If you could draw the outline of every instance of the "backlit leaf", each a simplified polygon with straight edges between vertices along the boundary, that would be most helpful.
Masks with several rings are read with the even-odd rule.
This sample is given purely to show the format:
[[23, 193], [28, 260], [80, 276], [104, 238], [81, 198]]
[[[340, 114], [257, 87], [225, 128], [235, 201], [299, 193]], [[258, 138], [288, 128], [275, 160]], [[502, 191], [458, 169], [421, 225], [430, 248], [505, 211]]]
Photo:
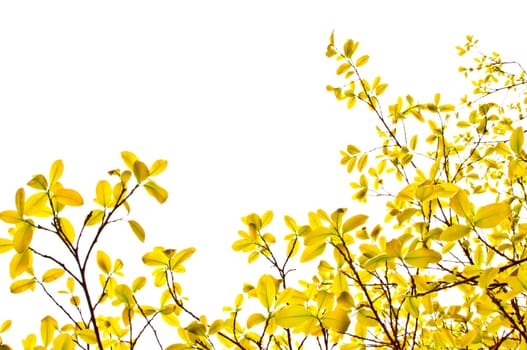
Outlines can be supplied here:
[[368, 62], [369, 58], [369, 56], [368, 55], [364, 55], [357, 59], [357, 61], [355, 63], [357, 67], [363, 66], [364, 65]]
[[22, 217], [24, 213], [25, 199], [25, 192], [24, 188], [19, 188], [16, 193], [15, 197], [16, 209], [19, 216]]
[[47, 190], [48, 186], [48, 184], [47, 180], [44, 176], [39, 174], [40, 175], [36, 175], [26, 184], [29, 186], [35, 189], [40, 190]]
[[83, 200], [81, 195], [76, 191], [72, 189], [61, 188], [56, 191], [55, 192], [55, 199], [60, 203], [66, 205], [75, 206], [79, 206], [83, 205]]
[[327, 312], [323, 315], [321, 320], [324, 327], [332, 330], [339, 333], [344, 333], [348, 329], [350, 322], [348, 315], [342, 310], [338, 309], [336, 310]]
[[426, 268], [430, 264], [436, 263], [442, 260], [441, 255], [437, 252], [431, 249], [425, 248], [421, 248], [411, 251], [405, 256], [404, 261], [409, 265], [420, 268]]
[[48, 270], [43, 274], [42, 278], [42, 282], [47, 283], [53, 282], [63, 276], [65, 272], [63, 269], [59, 268], [53, 268]]
[[470, 204], [466, 190], [460, 190], [451, 198], [450, 202], [450, 206], [454, 211], [458, 215], [471, 221], [472, 216], [473, 216]]
[[20, 275], [26, 271], [32, 264], [32, 254], [31, 250], [27, 249], [22, 253], [15, 253], [12, 258], [10, 264], [10, 275], [12, 279]]
[[262, 305], [269, 311], [274, 303], [277, 292], [276, 287], [276, 282], [274, 278], [270, 275], [265, 274], [260, 277], [256, 290], [256, 294]]
[[144, 184], [145, 190], [152, 196], [160, 203], [162, 204], [163, 203], [167, 200], [168, 196], [168, 192], [163, 188], [153, 181], [151, 180], [150, 180]]
[[96, 255], [96, 259], [98, 266], [101, 270], [103, 272], [107, 275], [110, 274], [112, 265], [110, 257], [103, 251], [99, 250]]
[[18, 224], [16, 230], [13, 241], [13, 246], [18, 253], [23, 253], [29, 246], [32, 240], [34, 230], [34, 226], [27, 222], [23, 222]]
[[21, 293], [29, 289], [33, 291], [36, 285], [36, 282], [34, 278], [30, 278], [32, 279], [23, 279], [15, 281], [11, 284], [10, 289], [11, 293], [16, 294]]
[[137, 159], [134, 163], [133, 168], [133, 173], [138, 183], [141, 183], [149, 177], [150, 175], [148, 168], [144, 163], [138, 160]]
[[367, 215], [358, 214], [350, 218], [345, 221], [342, 227], [342, 232], [345, 233], [350, 231], [362, 225], [367, 221], [368, 217]]
[[88, 344], [97, 344], [97, 338], [95, 332], [91, 329], [86, 328], [81, 330], [76, 332], [76, 333], [82, 340]]
[[303, 305], [295, 304], [297, 305], [289, 305], [277, 311], [276, 316], [275, 314], [277, 324], [282, 327], [287, 328], [295, 328], [303, 326], [306, 322], [312, 321], [315, 316]]
[[128, 169], [133, 170], [134, 164], [138, 159], [138, 157], [133, 153], [128, 151], [124, 151], [120, 153], [123, 160], [128, 168]]
[[25, 214], [29, 216], [44, 217], [48, 217], [52, 215], [52, 213], [49, 207], [47, 207], [48, 201], [48, 196], [46, 192], [39, 192], [30, 196], [27, 200], [25, 204]]
[[464, 225], [456, 224], [453, 225], [448, 227], [441, 233], [441, 234], [439, 239], [443, 241], [456, 241], [466, 236], [471, 230], [470, 228]]
[[523, 128], [520, 126], [513, 130], [510, 140], [510, 147], [513, 152], [518, 156], [521, 157], [521, 152], [523, 147], [524, 141], [524, 133]]
[[12, 224], [16, 224], [21, 221], [23, 221], [23, 219], [19, 216], [17, 212], [13, 210], [8, 210], [0, 212], [0, 220], [4, 221], [6, 223]]
[[7, 331], [10, 327], [12, 323], [12, 321], [11, 320], [8, 320], [4, 321], [0, 327], [0, 333], [3, 333]]
[[158, 175], [163, 172], [166, 168], [168, 164], [168, 161], [166, 160], [156, 160], [152, 165], [149, 170], [150, 176], [154, 176]]
[[251, 328], [255, 325], [265, 322], [266, 318], [265, 316], [259, 313], [255, 313], [250, 315], [247, 320], [247, 328]]
[[102, 180], [97, 183], [96, 190], [96, 195], [95, 202], [100, 205], [104, 207], [106, 207], [110, 205], [112, 198], [112, 188], [110, 184], [107, 180]]
[[483, 206], [478, 209], [476, 215], [474, 219], [474, 223], [476, 227], [481, 228], [492, 228], [498, 225], [502, 221], [511, 216], [511, 209], [509, 204], [501, 202], [503, 203], [495, 203]]
[[137, 222], [133, 220], [128, 220], [128, 223], [134, 233], [138, 239], [142, 242], [144, 242], [145, 238], [145, 232], [141, 225]]
[[303, 262], [301, 263], [310, 261], [321, 255], [324, 251], [326, 246], [326, 242], [323, 243], [319, 245], [314, 245], [306, 246], [301, 256], [300, 261]]
[[73, 350], [76, 348], [76, 344], [72, 339], [70, 335], [66, 333], [64, 333], [57, 335], [57, 336], [54, 340], [52, 350]]
[[13, 250], [13, 241], [8, 239], [2, 238], [0, 238], [0, 254], [3, 253], [10, 251], [12, 248]]
[[50, 169], [49, 175], [50, 183], [49, 185], [52, 186], [59, 180], [63, 173], [64, 167], [62, 160], [56, 160], [52, 165]]
[[55, 331], [58, 329], [58, 324], [56, 320], [50, 316], [45, 316], [41, 321], [40, 329], [42, 342], [46, 348], [51, 342], [53, 340]]

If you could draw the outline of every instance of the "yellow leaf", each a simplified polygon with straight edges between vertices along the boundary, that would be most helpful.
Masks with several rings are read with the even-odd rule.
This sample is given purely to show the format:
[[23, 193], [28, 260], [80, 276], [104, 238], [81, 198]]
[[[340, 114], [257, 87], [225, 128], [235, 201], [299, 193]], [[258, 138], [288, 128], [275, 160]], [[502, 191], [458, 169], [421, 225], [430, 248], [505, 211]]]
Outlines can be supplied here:
[[350, 322], [348, 315], [342, 310], [338, 309], [336, 310], [327, 312], [323, 315], [321, 320], [324, 327], [339, 333], [344, 333], [348, 329]]
[[28, 249], [21, 253], [15, 253], [12, 258], [10, 264], [10, 275], [12, 279], [20, 275], [26, 271], [32, 264], [32, 251]]
[[50, 186], [54, 185], [60, 178], [62, 175], [64, 168], [64, 166], [62, 160], [56, 160], [52, 165], [50, 169], [49, 177], [50, 181]]
[[262, 305], [268, 310], [270, 310], [274, 303], [277, 292], [276, 287], [276, 280], [270, 275], [265, 274], [260, 277], [256, 290], [256, 294]]
[[460, 190], [450, 199], [450, 206], [454, 211], [458, 215], [470, 221], [473, 216], [471, 207], [466, 190]]
[[7, 331], [10, 327], [12, 323], [12, 321], [11, 320], [8, 320], [4, 321], [0, 327], [0, 333], [3, 333]]
[[344, 50], [344, 56], [348, 58], [351, 58], [353, 54], [355, 49], [354, 46], [354, 42], [352, 39], [348, 39], [344, 44], [343, 48]]
[[112, 188], [109, 182], [105, 180], [102, 180], [97, 183], [96, 190], [96, 195], [95, 202], [100, 205], [104, 207], [106, 207], [110, 205], [112, 198]]
[[101, 210], [100, 210], [96, 209], [98, 210], [93, 210], [89, 215], [89, 216], [85, 222], [86, 227], [87, 226], [90, 226], [95, 225], [101, 222], [104, 217], [104, 212]]
[[36, 282], [34, 278], [30, 279], [24, 279], [18, 280], [12, 283], [10, 287], [10, 289], [11, 293], [16, 294], [21, 293], [29, 289], [34, 290], [35, 286], [36, 286]]
[[48, 217], [52, 215], [51, 210], [47, 207], [48, 199], [48, 195], [44, 192], [39, 192], [30, 196], [27, 200], [25, 204], [25, 214], [29, 216]]
[[133, 306], [134, 304], [133, 296], [132, 295], [132, 291], [128, 286], [124, 284], [119, 284], [121, 285], [117, 285], [115, 289], [114, 288], [115, 295], [117, 299], [118, 300], [123, 303], [127, 306]]
[[148, 266], [166, 266], [168, 263], [168, 257], [164, 254], [158, 251], [155, 250], [153, 251], [145, 254], [142, 258], [144, 264]]
[[75, 333], [78, 335], [79, 335], [82, 340], [88, 344], [97, 344], [97, 338], [95, 332], [91, 329], [83, 329]]
[[83, 200], [81, 195], [76, 191], [72, 189], [69, 189], [61, 188], [56, 191], [55, 192], [55, 199], [60, 203], [66, 205], [75, 206], [79, 206], [83, 205]]
[[53, 339], [55, 331], [58, 329], [58, 324], [56, 320], [50, 316], [45, 316], [41, 321], [40, 330], [41, 334], [41, 338], [44, 345], [46, 347], [50, 344]]
[[42, 282], [47, 283], [53, 282], [63, 276], [65, 272], [63, 269], [59, 268], [53, 268], [48, 270], [43, 274], [42, 278]]
[[247, 320], [247, 328], [251, 328], [255, 325], [265, 322], [266, 318], [265, 316], [259, 313], [255, 313], [250, 315]]
[[134, 164], [138, 159], [138, 158], [134, 153], [127, 151], [123, 151], [122, 153], [121, 151], [121, 156], [127, 167], [131, 170], [133, 170]]
[[162, 204], [163, 203], [167, 200], [168, 196], [168, 192], [163, 188], [153, 181], [151, 180], [150, 180], [144, 184], [145, 190], [152, 196], [160, 203]]
[[492, 228], [498, 225], [502, 221], [511, 216], [511, 209], [509, 204], [503, 203], [495, 203], [483, 206], [478, 209], [475, 217], [474, 222], [475, 226], [481, 228]]
[[435, 263], [440, 262], [442, 258], [440, 254], [432, 249], [424, 248], [420, 248], [415, 250], [411, 251], [405, 256], [404, 261], [408, 264], [414, 267], [421, 268], [425, 268], [431, 263]]
[[36, 175], [26, 184], [29, 186], [35, 189], [40, 190], [47, 190], [48, 186], [48, 184], [47, 180], [43, 175], [39, 174], [40, 175]]
[[23, 222], [18, 224], [14, 236], [13, 242], [13, 246], [18, 253], [23, 253], [29, 246], [32, 240], [34, 230], [34, 226], [28, 222]]
[[141, 183], [149, 177], [150, 175], [149, 171], [146, 165], [142, 162], [138, 160], [136, 160], [133, 165], [133, 173], [138, 183]]
[[418, 209], [414, 208], [406, 208], [406, 209], [397, 215], [396, 217], [399, 224], [400, 225], [409, 219], [417, 212], [418, 212]]
[[70, 244], [74, 242], [75, 236], [75, 231], [72, 224], [71, 223], [67, 218], [61, 217], [63, 218], [59, 218], [60, 226], [60, 231], [64, 236], [64, 237]]
[[439, 240], [446, 241], [456, 241], [466, 236], [471, 230], [470, 228], [464, 225], [457, 224], [453, 224], [455, 225], [450, 226], [441, 233]]
[[302, 327], [306, 323], [313, 320], [315, 317], [304, 305], [296, 304], [294, 305], [288, 305], [281, 309], [277, 311], [275, 315], [277, 324], [284, 328], [295, 328]]
[[12, 224], [16, 224], [23, 220], [18, 214], [16, 211], [12, 210], [8, 210], [0, 212], [0, 220], [4, 221], [6, 223]]
[[150, 176], [154, 176], [158, 175], [163, 172], [166, 168], [168, 164], [168, 161], [166, 160], [156, 160], [152, 165], [149, 170]]
[[310, 261], [323, 254], [324, 251], [326, 246], [325, 242], [319, 245], [315, 245], [307, 246], [304, 250], [301, 256], [300, 261], [303, 263], [309, 261]]
[[337, 68], [336, 73], [338, 75], [342, 74], [346, 72], [351, 68], [351, 64], [347, 62], [344, 62]]
[[25, 199], [25, 192], [24, 188], [19, 188], [16, 193], [15, 198], [16, 209], [19, 216], [22, 217], [24, 213]]
[[96, 255], [96, 259], [98, 266], [101, 270], [103, 272], [107, 275], [110, 274], [111, 270], [111, 266], [112, 266], [110, 257], [103, 251], [99, 250]]
[[368, 217], [367, 215], [358, 214], [350, 218], [345, 221], [342, 227], [342, 233], [346, 233], [362, 225], [367, 221]]
[[360, 308], [357, 314], [357, 321], [358, 323], [367, 327], [375, 327], [379, 325], [378, 321], [376, 320], [375, 316], [371, 310], [364, 308]]
[[137, 222], [133, 220], [128, 220], [129, 225], [136, 236], [141, 242], [144, 242], [145, 238], [145, 232], [141, 225]]
[[513, 130], [510, 140], [510, 147], [513, 152], [519, 157], [521, 157], [521, 154], [524, 142], [524, 133], [523, 128], [520, 126]]
[[284, 216], [284, 220], [287, 226], [291, 231], [296, 232], [297, 232], [298, 227], [295, 220], [291, 217], [286, 215]]
[[132, 290], [134, 293], [138, 291], [143, 288], [146, 284], [146, 278], [142, 276], [140, 276], [135, 279], [132, 284]]
[[192, 248], [187, 248], [182, 250], [172, 257], [170, 264], [172, 270], [177, 270], [178, 267], [185, 261], [191, 257], [196, 250], [195, 248], [191, 247]]
[[401, 258], [401, 251], [402, 247], [401, 243], [399, 239], [391, 239], [386, 245], [386, 253], [389, 257], [396, 258]]
[[357, 59], [356, 63], [356, 67], [359, 67], [364, 65], [368, 62], [369, 58], [369, 56], [368, 55], [364, 55]]
[[70, 335], [66, 333], [61, 333], [63, 334], [60, 334], [54, 339], [53, 344], [52, 350], [74, 350], [76, 346], [76, 344], [72, 339]]
[[492, 283], [494, 281], [494, 277], [499, 273], [499, 269], [495, 267], [491, 267], [493, 268], [488, 268], [483, 271], [480, 276], [478, 283], [478, 287], [484, 290], [486, 290], [488, 285]]

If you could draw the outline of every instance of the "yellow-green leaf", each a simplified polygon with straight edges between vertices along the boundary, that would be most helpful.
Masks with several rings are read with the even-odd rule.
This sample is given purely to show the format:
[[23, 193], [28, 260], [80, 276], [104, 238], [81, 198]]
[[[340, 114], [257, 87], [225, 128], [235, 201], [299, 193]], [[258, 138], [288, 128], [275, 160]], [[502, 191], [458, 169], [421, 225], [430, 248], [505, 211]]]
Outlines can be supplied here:
[[63, 276], [65, 272], [63, 269], [59, 268], [53, 268], [48, 270], [43, 274], [42, 278], [42, 282], [47, 283], [53, 282]]
[[54, 185], [60, 178], [62, 175], [64, 168], [64, 166], [62, 160], [56, 160], [52, 165], [50, 169], [49, 177], [50, 181], [50, 186]]
[[422, 268], [426, 268], [429, 264], [434, 263], [441, 261], [442, 257], [439, 253], [431, 249], [425, 248], [420, 248], [415, 250], [411, 251], [405, 256], [404, 261], [408, 264], [414, 267]]
[[141, 183], [149, 177], [150, 175], [148, 167], [142, 162], [138, 160], [136, 160], [133, 165], [133, 173], [138, 183]]
[[156, 250], [153, 251], [145, 254], [142, 258], [144, 264], [148, 266], [166, 266], [168, 263], [168, 257], [164, 254]]
[[106, 207], [110, 205], [112, 198], [112, 194], [113, 194], [111, 185], [110, 184], [107, 180], [102, 180], [97, 183], [96, 190], [96, 195], [95, 202], [100, 205], [104, 207]]
[[119, 284], [121, 285], [117, 285], [114, 291], [116, 296], [118, 300], [125, 304], [125, 305], [130, 306], [134, 305], [134, 302], [132, 294], [132, 290], [128, 286], [124, 284]]
[[306, 323], [313, 320], [316, 317], [303, 305], [296, 304], [292, 305], [289, 305], [277, 311], [276, 316], [275, 314], [277, 324], [282, 327], [287, 328], [295, 328], [303, 326]]
[[35, 286], [36, 286], [36, 282], [34, 278], [30, 278], [32, 279], [23, 279], [15, 281], [11, 284], [10, 289], [11, 293], [16, 294], [21, 293], [29, 289], [34, 290]]
[[15, 198], [16, 209], [19, 216], [22, 217], [24, 213], [25, 199], [25, 192], [24, 188], [19, 188], [16, 193]]
[[50, 316], [45, 316], [41, 321], [40, 329], [42, 342], [46, 348], [51, 342], [53, 340], [55, 331], [58, 329], [58, 324], [56, 320], [52, 317]]
[[110, 257], [103, 251], [99, 250], [96, 255], [96, 259], [98, 266], [101, 270], [103, 272], [107, 275], [110, 274], [112, 265]]
[[144, 242], [145, 238], [145, 232], [141, 225], [137, 222], [133, 220], [128, 220], [128, 223], [131, 228], [133, 232], [136, 236], [141, 242]]
[[262, 305], [268, 310], [270, 310], [274, 303], [277, 291], [276, 286], [276, 280], [270, 275], [264, 273], [259, 280], [256, 290], [256, 294]]
[[95, 225], [101, 222], [104, 217], [104, 211], [97, 209], [98, 210], [93, 210], [89, 215], [89, 216], [85, 222], [86, 227], [87, 226], [90, 226]]
[[521, 152], [523, 147], [524, 141], [524, 133], [523, 128], [520, 126], [513, 130], [510, 141], [510, 147], [513, 152], [518, 156], [521, 157]]
[[440, 236], [439, 240], [446, 241], [455, 241], [460, 239], [466, 236], [471, 230], [470, 228], [464, 225], [459, 224], [455, 224], [451, 226], [450, 226], [443, 231]]
[[81, 195], [76, 191], [72, 189], [61, 188], [56, 191], [55, 192], [55, 199], [60, 203], [66, 205], [75, 206], [79, 206], [83, 205], [83, 199]]
[[301, 256], [300, 261], [303, 262], [301, 263], [310, 261], [323, 254], [324, 251], [326, 246], [325, 242], [319, 245], [314, 245], [306, 246]]
[[131, 170], [133, 170], [134, 164], [138, 159], [138, 157], [133, 153], [128, 151], [124, 151], [120, 153], [123, 160], [127, 167]]
[[168, 164], [168, 162], [167, 160], [163, 160], [159, 159], [161, 160], [156, 160], [152, 165], [149, 170], [150, 176], [154, 176], [158, 175], [163, 172], [166, 168]]
[[368, 217], [367, 215], [358, 214], [350, 218], [345, 221], [342, 227], [342, 232], [345, 233], [350, 231], [362, 225], [367, 221]]
[[132, 290], [134, 293], [138, 291], [143, 288], [146, 284], [146, 278], [142, 276], [140, 276], [135, 279], [132, 284]]
[[160, 203], [162, 204], [163, 203], [167, 200], [168, 196], [168, 192], [163, 188], [153, 181], [151, 180], [150, 180], [144, 184], [145, 190], [152, 196]]
[[57, 335], [57, 336], [54, 340], [52, 350], [74, 350], [76, 346], [76, 344], [72, 339], [70, 335], [66, 333], [64, 333]]
[[348, 329], [350, 322], [348, 315], [342, 310], [338, 309], [336, 310], [327, 312], [323, 315], [321, 320], [324, 327], [339, 333], [344, 333]]
[[89, 344], [97, 344], [97, 338], [95, 332], [91, 329], [83, 329], [75, 333], [80, 336], [81, 339], [85, 342]]
[[483, 206], [478, 209], [475, 217], [474, 222], [475, 226], [479, 228], [492, 228], [498, 225], [502, 221], [511, 216], [511, 209], [509, 204], [503, 202], [501, 203], [495, 203]]
[[29, 186], [35, 189], [40, 190], [44, 190], [44, 191], [48, 188], [48, 184], [47, 180], [43, 175], [39, 174], [40, 175], [36, 175], [26, 184]]

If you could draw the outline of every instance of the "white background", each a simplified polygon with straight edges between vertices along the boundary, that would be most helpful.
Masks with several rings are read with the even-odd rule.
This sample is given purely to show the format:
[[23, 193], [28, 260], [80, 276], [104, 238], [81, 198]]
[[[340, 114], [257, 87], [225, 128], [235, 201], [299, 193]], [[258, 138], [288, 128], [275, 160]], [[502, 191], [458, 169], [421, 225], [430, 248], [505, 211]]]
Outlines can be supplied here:
[[[457, 102], [469, 85], [456, 71], [461, 62], [454, 47], [463, 44], [467, 33], [480, 38], [482, 48], [527, 63], [522, 1], [471, 1], [85, 1], [14, 1], [0, 3], [0, 147], [1, 153], [0, 210], [14, 208], [14, 192], [36, 173], [46, 174], [53, 159], [65, 160], [64, 186], [81, 190], [87, 204], [84, 214], [91, 208], [95, 184], [111, 169], [122, 166], [120, 151], [131, 150], [147, 163], [159, 158], [167, 159], [170, 166], [158, 182], [169, 190], [170, 198], [162, 207], [150, 197], [141, 195], [133, 201], [131, 217], [139, 221], [147, 231], [146, 245], [140, 245], [126, 226], [115, 226], [103, 247], [113, 255], [132, 262], [156, 244], [179, 249], [193, 245], [199, 250], [186, 265], [188, 270], [183, 287], [199, 311], [219, 313], [223, 305], [231, 305], [243, 281], [256, 283], [255, 269], [268, 268], [262, 263], [245, 267], [246, 256], [229, 250], [241, 226], [240, 216], [273, 209], [277, 223], [285, 213], [304, 223], [307, 212], [321, 208], [329, 212], [339, 207], [349, 207], [352, 214], [365, 211], [351, 200], [350, 178], [339, 164], [339, 151], [349, 143], [360, 145], [373, 142], [372, 115], [360, 109], [350, 112], [324, 89], [326, 85], [341, 82], [335, 77], [336, 62], [324, 56], [332, 29], [339, 44], [350, 38], [361, 41], [360, 51], [371, 56], [366, 72], [389, 83], [385, 106], [396, 96], [410, 93], [420, 100], [430, 100], [437, 91]], [[9, 295], [8, 255], [0, 256], [0, 320], [15, 319], [14, 330], [3, 339], [17, 339], [31, 331], [38, 333], [38, 323], [48, 310], [39, 294]], [[287, 232], [282, 224], [273, 225], [277, 238]]]

